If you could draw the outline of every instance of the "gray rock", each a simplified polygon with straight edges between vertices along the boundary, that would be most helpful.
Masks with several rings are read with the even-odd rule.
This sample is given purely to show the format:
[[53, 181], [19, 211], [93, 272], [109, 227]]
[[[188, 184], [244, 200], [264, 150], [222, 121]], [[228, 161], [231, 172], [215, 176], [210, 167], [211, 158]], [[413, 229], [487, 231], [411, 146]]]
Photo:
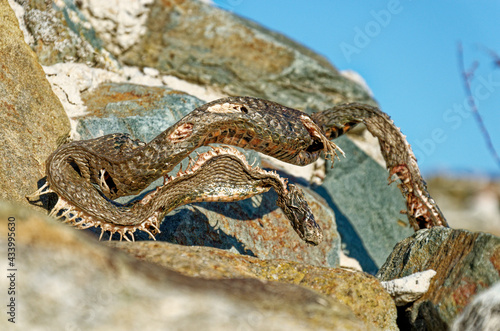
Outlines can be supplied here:
[[25, 42], [15, 14], [6, 1], [0, 1], [0, 8], [0, 145], [0, 198], [26, 202], [25, 195], [33, 193], [37, 188], [37, 181], [44, 176], [44, 164], [47, 157], [69, 134], [69, 121], [59, 101], [52, 91], [48, 82], [35, 54]]
[[489, 287], [500, 280], [500, 238], [484, 233], [446, 228], [435, 228], [418, 231], [412, 236], [398, 243], [391, 255], [379, 271], [378, 278], [385, 281], [407, 276], [414, 273], [431, 269], [436, 271], [428, 291], [419, 299], [405, 309], [401, 320], [406, 320], [407, 326], [417, 330], [444, 330], [450, 328], [453, 321], [472, 299], [473, 295]]
[[302, 188], [318, 224], [322, 227], [324, 236], [321, 244], [317, 246], [311, 246], [302, 241], [292, 228], [288, 220], [281, 210], [276, 205], [277, 194], [273, 191], [238, 202], [210, 202], [193, 204], [178, 208], [165, 217], [164, 221], [160, 228], [162, 232], [157, 236], [157, 240], [165, 241], [190, 246], [207, 246], [225, 249], [263, 259], [283, 259], [305, 263], [318, 266], [335, 267], [339, 265], [340, 243], [340, 238], [337, 232], [334, 215], [322, 199], [306, 189]]
[[210, 279], [253, 278], [270, 281], [300, 285], [314, 290], [346, 305], [363, 321], [375, 329], [386, 330], [399, 330], [396, 324], [396, 308], [393, 300], [376, 278], [365, 273], [339, 268], [330, 268], [318, 267], [307, 264], [282, 260], [263, 260], [209, 247], [176, 245], [164, 242], [138, 242], [134, 243], [113, 241], [108, 243], [109, 246], [119, 248], [139, 259], [154, 263], [179, 272], [185, 275]]
[[[278, 33], [272, 32], [253, 22], [196, 0], [178, 2], [170, 1], [144, 1], [127, 6], [119, 4], [111, 8], [108, 3], [69, 0], [53, 2], [25, 1], [17, 0], [24, 8], [23, 20], [31, 36], [32, 46], [43, 65], [50, 65], [60, 62], [79, 62], [118, 71], [122, 64], [156, 68], [164, 75], [171, 75], [206, 86], [213, 86], [225, 94], [236, 95], [249, 95], [265, 98], [303, 109], [325, 109], [336, 103], [348, 101], [358, 101], [375, 104], [369, 93], [364, 87], [340, 74], [326, 59], [303, 46]], [[119, 19], [126, 19], [126, 24]]]
[[157, 69], [163, 74], [173, 75], [183, 79], [203, 85], [214, 86], [231, 95], [249, 95], [279, 102], [285, 105], [303, 109], [325, 109], [337, 103], [354, 100], [374, 104], [373, 100], [365, 89], [356, 83], [344, 77], [324, 58], [280, 34], [272, 32], [246, 19], [238, 17], [233, 14], [198, 1], [189, 0], [180, 2], [176, 1], [157, 1], [152, 4], [146, 27], [146, 32], [132, 47], [115, 55], [125, 64], [142, 67], [152, 67]]
[[203, 105], [204, 101], [184, 93], [172, 90], [162, 86], [148, 86], [126, 83], [104, 83], [92, 90], [82, 93], [82, 99], [86, 107], [86, 114], [75, 118], [77, 121], [76, 130], [81, 140], [91, 139], [112, 133], [129, 133], [133, 138], [148, 142], [197, 107]]
[[[151, 330], [232, 330], [236, 329], [303, 330], [319, 329], [328, 330], [366, 330], [366, 326], [344, 305], [326, 296], [300, 286], [256, 279], [238, 279], [210, 280], [188, 277], [167, 269], [134, 259], [115, 249], [106, 248], [80, 231], [76, 231], [40, 214], [2, 201], [0, 205], [0, 246], [7, 247], [8, 217], [15, 218], [16, 248], [14, 284], [16, 289], [15, 298], [15, 326], [23, 330], [108, 330], [112, 328], [124, 330], [136, 329]], [[5, 331], [13, 326], [5, 316], [0, 321], [0, 328]], [[7, 277], [0, 277], [0, 286], [5, 289], [12, 285]], [[2, 259], [2, 267], [5, 271], [7, 259]]]
[[315, 188], [315, 191], [325, 198], [329, 206], [333, 209], [346, 254], [359, 261], [364, 271], [374, 274], [385, 261], [398, 242], [415, 232], [409, 227], [407, 217], [399, 212], [406, 209], [405, 201], [395, 182], [389, 186], [387, 180], [388, 172], [362, 151], [351, 141], [347, 137], [343, 136], [334, 141], [345, 151], [346, 157], [336, 161], [332, 170], [330, 161], [326, 162], [327, 175], [322, 185]]
[[33, 44], [30, 45], [36, 53], [41, 64], [46, 65], [50, 65], [61, 62], [80, 62], [99, 67], [106, 68], [118, 68], [118, 62], [103, 47], [103, 43], [96, 35], [95, 31], [86, 18], [80, 11], [76, 5], [75, 1], [29, 1], [15, 0], [24, 8], [24, 14], [22, 18], [27, 29], [31, 36], [31, 40]]

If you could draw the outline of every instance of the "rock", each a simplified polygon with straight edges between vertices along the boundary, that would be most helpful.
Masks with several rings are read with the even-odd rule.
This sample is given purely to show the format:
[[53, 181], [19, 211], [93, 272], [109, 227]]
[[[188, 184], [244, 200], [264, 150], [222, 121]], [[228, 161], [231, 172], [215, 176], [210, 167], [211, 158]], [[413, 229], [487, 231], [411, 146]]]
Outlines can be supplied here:
[[395, 182], [389, 186], [387, 182], [388, 172], [358, 148], [347, 137], [343, 136], [334, 141], [344, 150], [346, 156], [335, 162], [332, 170], [330, 160], [326, 164], [327, 174], [322, 186], [314, 188], [316, 192], [326, 199], [329, 206], [333, 209], [346, 254], [359, 261], [364, 271], [374, 274], [385, 261], [393, 249], [394, 245], [415, 232], [410, 227], [406, 216], [401, 214], [400, 210], [406, 210], [405, 201]]
[[389, 258], [379, 271], [377, 277], [384, 281], [407, 276], [414, 273], [430, 269], [435, 270], [437, 274], [432, 280], [429, 290], [419, 299], [405, 309], [406, 319], [409, 327], [414, 329], [439, 330], [449, 329], [454, 319], [467, 305], [471, 300], [474, 294], [489, 287], [500, 280], [500, 238], [484, 233], [446, 228], [436, 228], [421, 230], [398, 244]]
[[[342, 75], [324, 58], [280, 34], [268, 30], [250, 21], [204, 3], [192, 0], [182, 1], [154, 1], [151, 7], [146, 24], [146, 33], [129, 49], [121, 48], [114, 55], [125, 64], [134, 66], [155, 68], [165, 75], [171, 75], [203, 85], [214, 86], [231, 95], [250, 95], [267, 99], [300, 109], [325, 109], [339, 102], [356, 101], [375, 104], [369, 93], [360, 85]], [[106, 30], [95, 26], [98, 35], [110, 35]], [[115, 38], [111, 45], [120, 44]]]
[[18, 21], [19, 25], [20, 28], [24, 36], [24, 39], [27, 44], [31, 46], [34, 42], [33, 36], [30, 33], [27, 28], [23, 17], [24, 17], [25, 11], [23, 6], [14, 0], [8, 0], [8, 2], [10, 6], [14, 11]]
[[431, 279], [437, 274], [434, 270], [425, 270], [427, 271], [420, 272], [401, 278], [388, 281], [382, 281], [381, 284], [385, 289], [393, 298], [397, 306], [402, 306], [415, 301], [424, 295], [428, 291]]
[[95, 31], [90, 23], [77, 7], [73, 1], [27, 1], [15, 0], [22, 5], [24, 11], [22, 19], [31, 36], [29, 38], [32, 42], [31, 46], [36, 53], [41, 64], [46, 65], [50, 65], [61, 62], [77, 62], [84, 63], [102, 68], [110, 68], [117, 69], [120, 65], [103, 46], [103, 42], [97, 37]]
[[149, 7], [155, 0], [136, 0], [124, 2], [117, 0], [104, 2], [99, 0], [82, 0], [78, 5], [81, 11], [99, 34], [107, 49], [114, 54], [118, 54], [129, 49], [133, 45], [137, 43], [139, 39], [146, 31], [145, 23], [148, 17], [150, 11]]
[[179, 2], [171, 1], [136, 0], [125, 5], [118, 1], [105, 2], [92, 0], [35, 2], [18, 0], [24, 11], [22, 19], [30, 33], [33, 48], [44, 66], [62, 62], [78, 62], [119, 72], [123, 64], [156, 69], [163, 75], [175, 77], [204, 86], [210, 86], [227, 95], [250, 95], [273, 100], [287, 105], [304, 109], [325, 109], [337, 103], [347, 101], [357, 101], [375, 104], [369, 92], [364, 86], [338, 72], [325, 58], [280, 34], [269, 31], [250, 21], [205, 3], [193, 0]]
[[490, 331], [500, 330], [500, 283], [497, 283], [488, 289], [481, 292], [475, 296], [462, 313], [455, 321], [452, 327], [452, 331], [473, 331], [477, 330]]
[[81, 97], [86, 107], [85, 115], [73, 117], [77, 122], [76, 130], [81, 140], [90, 139], [117, 132], [129, 133], [135, 139], [139, 139], [145, 142], [149, 142], [158, 135], [197, 107], [203, 105], [205, 102], [187, 94], [161, 86], [146, 86], [127, 83], [104, 83], [91, 90], [83, 92]]
[[[329, 297], [297, 285], [251, 279], [229, 279], [209, 280], [185, 276], [173, 271], [129, 257], [117, 250], [105, 247], [81, 232], [60, 224], [38, 213], [1, 201], [0, 206], [0, 246], [7, 247], [8, 218], [14, 219], [16, 237], [15, 278], [15, 321], [17, 327], [24, 330], [35, 329], [144, 329], [164, 329], [167, 324], [169, 330], [232, 330], [236, 328], [249, 329], [297, 330], [323, 329], [328, 330], [366, 330], [366, 325], [361, 321], [344, 305]], [[0, 277], [0, 286], [5, 289], [12, 285], [7, 277]], [[5, 330], [13, 326], [3, 317], [0, 322], [0, 328]], [[2, 269], [7, 270], [6, 259], [2, 259]]]
[[37, 189], [36, 184], [38, 180], [44, 176], [44, 168], [46, 157], [69, 135], [69, 122], [59, 101], [52, 91], [43, 71], [37, 60], [36, 56], [24, 40], [23, 34], [20, 29], [15, 14], [6, 1], [0, 1], [0, 62], [0, 176], [2, 180], [0, 184], [0, 198], [18, 201], [26, 203], [25, 195], [32, 193]]
[[155, 239], [162, 241], [191, 246], [209, 246], [228, 250], [264, 259], [282, 259], [301, 262], [313, 265], [335, 267], [339, 265], [340, 241], [336, 228], [334, 216], [321, 198], [301, 186], [316, 220], [323, 230], [323, 242], [317, 246], [308, 245], [300, 239], [281, 210], [276, 205], [277, 194], [273, 191], [238, 202], [207, 202], [187, 205], [176, 209], [166, 217], [160, 228], [161, 232]]
[[[111, 71], [104, 69], [90, 67], [81, 63], [55, 63], [57, 64], [43, 67], [53, 90], [59, 98], [70, 119], [72, 130], [73, 138], [78, 139], [83, 139], [76, 131], [77, 122], [88, 115], [92, 116], [92, 114], [87, 114], [87, 107], [82, 99], [87, 94], [87, 98], [103, 83], [117, 83], [139, 85], [145, 85], [142, 89], [146, 89], [146, 86], [151, 86], [148, 96], [151, 97], [154, 92], [162, 93], [168, 89], [162, 88], [163, 83], [167, 84], [170, 90], [176, 89], [205, 100], [212, 100], [225, 96], [215, 94], [209, 89], [165, 76], [161, 77], [155, 74], [156, 70], [144, 67], [142, 71], [134, 67], [123, 67], [123, 70], [115, 71]], [[131, 95], [127, 95], [129, 99], [136, 100], [140, 98], [144, 99], [145, 95], [135, 98]], [[103, 110], [106, 105], [101, 103], [102, 109], [96, 111], [102, 116]], [[109, 90], [107, 102], [117, 103], [121, 100], [113, 100], [109, 99]], [[116, 117], [116, 108], [114, 114]], [[94, 136], [99, 133], [93, 133]]]
[[87, 110], [82, 98], [81, 94], [86, 91], [90, 91], [96, 88], [103, 82], [126, 81], [120, 74], [97, 68], [89, 68], [87, 65], [79, 63], [58, 63], [51, 66], [43, 66], [44, 70], [53, 90], [63, 105], [70, 120], [72, 131], [72, 139], [79, 138], [76, 132], [76, 118], [80, 117], [86, 114]]
[[108, 245], [122, 249], [133, 256], [146, 261], [155, 263], [188, 276], [202, 277], [206, 279], [255, 278], [266, 281], [275, 281], [300, 285], [312, 289], [346, 305], [367, 325], [373, 326], [381, 330], [398, 330], [396, 323], [396, 310], [393, 301], [375, 278], [362, 272], [354, 272], [341, 269], [332, 269], [283, 260], [262, 260], [247, 256], [243, 256], [222, 250], [206, 247], [172, 245], [164, 242], [140, 242], [133, 244], [126, 242], [112, 242]]

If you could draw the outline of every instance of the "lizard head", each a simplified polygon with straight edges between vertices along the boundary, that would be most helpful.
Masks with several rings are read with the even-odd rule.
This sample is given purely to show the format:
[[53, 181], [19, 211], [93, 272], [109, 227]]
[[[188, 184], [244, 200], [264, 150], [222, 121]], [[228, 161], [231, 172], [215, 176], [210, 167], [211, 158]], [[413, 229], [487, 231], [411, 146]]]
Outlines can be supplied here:
[[306, 241], [308, 244], [317, 245], [322, 241], [323, 236], [321, 228], [315, 221], [314, 216], [305, 198], [303, 193], [299, 188], [292, 184], [290, 184], [288, 188], [288, 194], [279, 197], [277, 201], [278, 206], [282, 209], [285, 214], [290, 221], [292, 226], [302, 240]]

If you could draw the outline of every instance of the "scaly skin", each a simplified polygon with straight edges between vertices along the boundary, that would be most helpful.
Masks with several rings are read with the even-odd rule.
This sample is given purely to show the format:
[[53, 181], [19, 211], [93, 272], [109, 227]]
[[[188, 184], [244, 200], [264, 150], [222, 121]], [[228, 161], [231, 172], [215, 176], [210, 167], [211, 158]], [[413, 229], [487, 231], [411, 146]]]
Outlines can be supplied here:
[[[278, 202], [299, 237], [309, 243], [317, 244], [322, 240], [321, 232], [300, 190], [291, 184], [288, 188], [283, 179], [273, 173], [250, 167], [241, 153], [231, 148], [219, 148], [202, 155], [185, 170], [172, 179], [166, 174], [198, 147], [214, 143], [219, 143], [252, 149], [293, 164], [306, 165], [316, 160], [322, 151], [333, 161], [339, 147], [328, 140], [349, 130], [352, 125], [363, 122], [379, 140], [391, 174], [397, 174], [403, 182], [400, 187], [408, 202], [408, 215], [415, 228], [447, 224], [426, 190], [411, 150], [404, 137], [385, 114], [375, 108], [358, 104], [339, 106], [310, 116], [300, 111], [268, 101], [249, 97], [231, 97], [214, 101], [199, 107], [147, 144], [133, 140], [123, 134], [115, 134], [85, 141], [77, 141], [61, 146], [47, 159], [47, 190], [43, 187], [27, 198], [31, 199], [47, 192], [56, 192], [60, 199], [50, 214], [60, 217], [80, 228], [99, 226], [112, 234], [116, 232], [126, 239], [138, 229], [149, 233], [157, 231], [163, 215], [183, 204], [199, 201], [234, 201], [262, 193], [273, 187], [279, 195]], [[166, 176], [165, 184], [131, 206], [123, 206], [106, 200], [138, 193], [160, 176]]]
[[426, 184], [420, 173], [416, 159], [406, 138], [396, 126], [387, 114], [381, 112], [378, 108], [363, 104], [354, 103], [342, 105], [311, 115], [313, 119], [323, 130], [328, 139], [333, 139], [347, 132], [359, 123], [364, 123], [369, 132], [379, 140], [381, 151], [389, 171], [389, 183], [393, 182], [392, 176], [396, 174], [401, 181], [399, 187], [406, 200], [407, 206], [407, 213], [410, 223], [415, 230], [437, 226], [448, 226], [444, 216], [435, 202], [428, 193]]

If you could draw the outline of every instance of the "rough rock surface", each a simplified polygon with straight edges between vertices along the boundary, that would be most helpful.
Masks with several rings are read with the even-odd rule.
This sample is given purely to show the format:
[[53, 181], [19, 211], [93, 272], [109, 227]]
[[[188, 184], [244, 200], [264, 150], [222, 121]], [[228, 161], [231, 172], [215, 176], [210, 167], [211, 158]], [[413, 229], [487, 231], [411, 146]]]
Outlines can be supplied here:
[[225, 251], [207, 247], [185, 247], [162, 242], [141, 242], [136, 245], [126, 242], [111, 242], [110, 246], [119, 248], [140, 259], [155, 263], [179, 272], [185, 275], [212, 279], [235, 278], [255, 278], [268, 281], [277, 281], [305, 286], [330, 297], [343, 303], [353, 310], [358, 317], [368, 325], [373, 325], [382, 330], [398, 330], [395, 324], [396, 316], [396, 310], [392, 299], [375, 278], [364, 273], [338, 269], [315, 267], [305, 264], [283, 260], [263, 260], [246, 256], [242, 256]]
[[[208, 280], [184, 276], [176, 272], [131, 258], [115, 249], [106, 248], [80, 231], [76, 231], [38, 213], [1, 201], [0, 206], [0, 244], [4, 253], [7, 246], [7, 224], [9, 216], [15, 218], [16, 252], [15, 266], [18, 270], [15, 278], [16, 296], [16, 327], [23, 330], [58, 329], [106, 330], [111, 328], [126, 330], [134, 329], [155, 330], [165, 329], [166, 324], [169, 330], [233, 330], [239, 327], [244, 329], [295, 330], [366, 330], [364, 323], [357, 318], [348, 307], [324, 295], [297, 285], [251, 279]], [[0, 328], [5, 331], [13, 327], [4, 316], [0, 321]], [[0, 286], [4, 289], [8, 288], [10, 279], [0, 277]], [[1, 263], [3, 270], [7, 269], [6, 258]]]
[[31, 46], [36, 53], [42, 65], [50, 65], [61, 62], [79, 62], [104, 68], [118, 68], [118, 63], [107, 50], [103, 48], [103, 43], [97, 36], [92, 26], [76, 6], [77, 2], [69, 1], [52, 0], [44, 1], [30, 1], [16, 0], [16, 2], [22, 6], [23, 11], [21, 19], [30, 34]]
[[326, 199], [329, 206], [333, 209], [346, 254], [358, 260], [364, 271], [374, 274], [385, 261], [397, 243], [415, 232], [409, 226], [407, 217], [399, 212], [406, 209], [405, 201], [395, 182], [389, 186], [387, 180], [388, 172], [362, 151], [351, 141], [345, 137], [340, 137], [334, 141], [346, 152], [346, 157], [336, 161], [332, 170], [330, 161], [326, 162], [327, 175], [322, 185], [314, 190]]
[[44, 176], [44, 166], [46, 158], [69, 133], [69, 121], [59, 101], [52, 91], [48, 82], [35, 54], [25, 42], [16, 17], [8, 2], [5, 0], [0, 2], [0, 155], [0, 198], [25, 202], [25, 195], [32, 193], [36, 188], [37, 181]]
[[279, 258], [306, 263], [311, 265], [335, 267], [339, 265], [340, 256], [340, 238], [337, 232], [334, 216], [322, 199], [311, 192], [304, 190], [305, 196], [318, 223], [322, 227], [324, 236], [321, 244], [317, 246], [311, 246], [301, 240], [291, 226], [288, 220], [275, 203], [277, 196], [274, 191], [238, 202], [231, 202], [201, 203], [189, 205], [176, 209], [166, 217], [160, 228], [162, 232], [156, 236], [158, 240], [187, 245], [209, 246], [226, 249], [243, 254], [257, 257], [263, 259], [274, 259]]
[[250, 21], [198, 1], [181, 1], [165, 0], [152, 3], [146, 26], [146, 32], [131, 48], [116, 54], [117, 58], [129, 65], [154, 67], [164, 74], [169, 74], [201, 84], [217, 86], [229, 95], [250, 95], [264, 98], [302, 109], [326, 109], [336, 103], [355, 100], [373, 104], [373, 100], [363, 87], [341, 75], [327, 60], [280, 34], [269, 31]]
[[382, 280], [386, 281], [430, 269], [435, 270], [437, 274], [433, 278], [428, 292], [418, 300], [405, 309], [408, 325], [415, 329], [438, 330], [449, 329], [456, 316], [462, 312], [465, 307], [471, 300], [474, 294], [489, 287], [500, 280], [500, 238], [484, 233], [475, 233], [464, 230], [458, 230], [447, 228], [434, 228], [426, 230], [421, 230], [398, 244], [387, 261], [381, 268], [377, 276]]
[[43, 65], [51, 65], [60, 62], [78, 62], [118, 71], [122, 64], [156, 68], [164, 75], [169, 75], [202, 85], [215, 87], [224, 94], [235, 95], [250, 95], [269, 99], [303, 109], [325, 109], [336, 103], [348, 101], [357, 101], [375, 104], [369, 92], [363, 86], [339, 73], [326, 59], [303, 46], [278, 33], [272, 32], [250, 21], [202, 2], [193, 0], [178, 1], [164, 0], [134, 0], [124, 5], [115, 1], [100, 2], [91, 0], [75, 1], [28, 1], [16, 0], [22, 5], [24, 12], [22, 19], [31, 35], [32, 45]]
[[114, 0], [107, 1], [95, 0], [81, 0], [78, 4], [82, 13], [88, 20], [99, 34], [100, 37], [110, 51], [114, 54], [119, 54], [128, 49], [137, 42], [140, 37], [146, 32], [145, 21], [147, 20], [149, 12], [149, 7], [155, 0], [130, 0], [126, 1]]
[[427, 271], [420, 272], [401, 278], [396, 279], [389, 281], [382, 281], [381, 284], [393, 298], [397, 306], [402, 306], [415, 301], [425, 294], [429, 289], [431, 280], [437, 273], [433, 270], [425, 270]]
[[148, 142], [197, 107], [203, 105], [205, 102], [190, 95], [161, 86], [146, 86], [127, 83], [104, 83], [90, 91], [85, 91], [81, 96], [86, 109], [85, 114], [73, 118], [78, 122], [76, 130], [81, 140], [90, 139], [111, 133], [121, 132], [130, 134], [136, 139]]

